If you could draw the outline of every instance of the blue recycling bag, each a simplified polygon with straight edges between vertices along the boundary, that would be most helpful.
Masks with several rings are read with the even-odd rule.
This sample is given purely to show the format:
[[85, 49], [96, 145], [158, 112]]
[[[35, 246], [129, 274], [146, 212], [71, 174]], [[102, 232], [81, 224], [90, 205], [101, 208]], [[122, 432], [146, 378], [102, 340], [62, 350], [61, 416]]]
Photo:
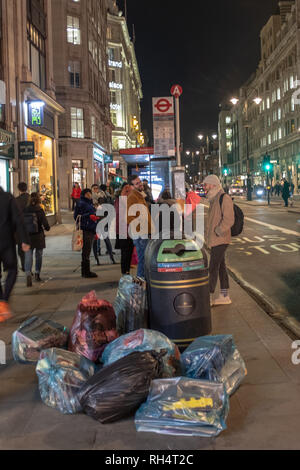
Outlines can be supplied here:
[[228, 394], [231, 395], [237, 389], [247, 373], [245, 364], [234, 342], [232, 335], [218, 335], [214, 336], [205, 336], [197, 338], [184, 352], [181, 356], [181, 364], [185, 376], [192, 378], [224, 383]]
[[36, 371], [39, 381], [39, 389], [42, 401], [47, 405], [56, 409], [65, 414], [73, 414], [81, 411], [81, 406], [77, 397], [77, 394], [81, 386], [96, 372], [96, 368], [95, 364], [85, 357], [72, 352], [56, 348], [41, 351], [40, 358], [36, 367]]
[[163, 434], [189, 436], [214, 437], [226, 429], [226, 421], [229, 410], [229, 399], [223, 383], [205, 381], [183, 377], [178, 378], [153, 380], [151, 386], [147, 401], [137, 411], [135, 417], [135, 423], [137, 431], [146, 432], [153, 432]]

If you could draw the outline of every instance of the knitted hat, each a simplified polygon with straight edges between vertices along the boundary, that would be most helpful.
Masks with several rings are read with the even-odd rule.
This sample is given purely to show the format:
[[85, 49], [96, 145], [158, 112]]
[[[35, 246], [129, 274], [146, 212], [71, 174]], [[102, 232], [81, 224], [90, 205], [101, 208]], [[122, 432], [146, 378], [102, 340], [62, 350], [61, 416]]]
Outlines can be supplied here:
[[219, 179], [216, 175], [209, 175], [204, 179], [203, 184], [210, 184], [216, 186], [221, 186], [221, 183]]

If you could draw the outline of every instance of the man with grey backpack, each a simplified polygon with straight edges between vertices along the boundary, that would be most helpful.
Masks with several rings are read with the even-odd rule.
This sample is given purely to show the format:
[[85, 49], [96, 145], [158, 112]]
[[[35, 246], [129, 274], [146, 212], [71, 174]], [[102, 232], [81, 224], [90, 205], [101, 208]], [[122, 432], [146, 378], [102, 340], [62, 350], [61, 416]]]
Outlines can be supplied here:
[[[207, 237], [206, 241], [207, 245], [211, 250], [210, 264], [209, 268], [210, 282], [211, 306], [222, 305], [228, 305], [232, 303], [229, 294], [229, 280], [226, 267], [225, 256], [226, 251], [231, 241], [232, 229], [235, 223], [235, 211], [233, 202], [230, 196], [224, 193], [220, 181], [216, 175], [208, 175], [203, 182], [207, 198], [210, 204], [208, 213], [207, 232]], [[218, 276], [220, 279], [220, 285], [221, 289], [219, 298], [215, 299], [213, 295], [217, 286]]]

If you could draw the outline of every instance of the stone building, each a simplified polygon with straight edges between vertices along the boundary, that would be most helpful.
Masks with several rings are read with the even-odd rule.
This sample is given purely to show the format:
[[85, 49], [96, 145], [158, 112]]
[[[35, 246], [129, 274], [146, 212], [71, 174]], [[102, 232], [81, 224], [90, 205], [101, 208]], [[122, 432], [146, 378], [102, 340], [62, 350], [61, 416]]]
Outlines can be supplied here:
[[119, 149], [125, 149], [137, 147], [142, 144], [141, 137], [141, 111], [140, 102], [142, 98], [142, 86], [134, 46], [134, 38], [131, 40], [128, 29], [126, 19], [114, 4], [114, 8], [110, 8], [108, 16], [108, 26], [107, 37], [108, 57], [111, 119], [114, 125], [112, 136], [112, 147], [115, 166], [119, 168], [119, 173], [126, 177], [127, 175], [127, 166], [124, 160], [119, 153]]
[[[264, 155], [269, 155], [273, 166], [272, 179], [273, 183], [285, 178], [297, 188], [300, 184], [300, 106], [297, 102], [300, 76], [300, 0], [279, 2], [279, 14], [271, 17], [261, 31], [261, 60], [256, 71], [240, 89], [237, 97], [240, 101], [229, 109], [226, 102], [220, 114], [220, 122], [219, 126], [222, 131], [222, 139], [223, 145], [220, 146], [220, 157], [224, 173], [224, 164], [228, 163], [229, 173], [232, 179], [246, 179], [248, 165], [251, 173], [252, 184], [266, 184], [266, 177], [262, 165]], [[232, 139], [225, 152], [226, 132], [230, 132], [230, 123], [224, 127], [225, 118], [231, 119], [231, 129]], [[227, 152], [230, 146], [232, 151]]]
[[56, 182], [57, 176], [58, 132], [58, 117], [64, 112], [64, 108], [56, 101], [55, 89], [53, 77], [52, 16], [52, 0], [20, 0], [16, 2], [9, 0], [0, 0], [0, 26], [1, 30], [0, 39], [0, 184], [5, 189], [17, 194], [17, 184], [21, 181], [28, 182], [29, 192], [40, 191], [42, 198], [42, 203], [51, 224], [60, 219], [59, 202]]
[[94, 183], [105, 183], [108, 176], [108, 169], [104, 159], [106, 155], [111, 154], [112, 130], [112, 125], [110, 117], [110, 104], [107, 47], [106, 37], [107, 33], [107, 18], [108, 8], [113, 8], [115, 3], [111, 0], [52, 0], [53, 10], [53, 23], [54, 73], [57, 99], [65, 109], [66, 113], [59, 118], [59, 150], [58, 169], [59, 189], [62, 208], [70, 208], [70, 196], [74, 183], [78, 182], [82, 188], [89, 187]]

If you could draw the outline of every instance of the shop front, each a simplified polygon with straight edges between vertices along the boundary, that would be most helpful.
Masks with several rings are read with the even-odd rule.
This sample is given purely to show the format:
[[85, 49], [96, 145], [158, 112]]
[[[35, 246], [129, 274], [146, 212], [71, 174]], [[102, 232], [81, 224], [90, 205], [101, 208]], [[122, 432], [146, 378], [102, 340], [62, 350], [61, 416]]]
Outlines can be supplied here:
[[40, 193], [43, 208], [47, 216], [51, 216], [55, 215], [55, 187], [54, 168], [53, 145], [53, 139], [31, 129], [27, 128], [27, 141], [34, 142], [35, 154], [35, 158], [27, 161], [28, 169], [28, 189], [30, 193], [36, 192]]
[[10, 191], [9, 164], [9, 160], [14, 159], [14, 134], [6, 131], [0, 128], [0, 187], [2, 187], [4, 191]]
[[104, 184], [105, 182], [105, 167], [104, 160], [105, 152], [104, 152], [98, 148], [94, 147], [93, 151], [94, 171], [94, 184], [99, 184], [97, 185]]
[[72, 187], [74, 187], [75, 183], [78, 183], [81, 189], [85, 189], [87, 186], [87, 172], [86, 168], [83, 167], [83, 160], [72, 160]]

